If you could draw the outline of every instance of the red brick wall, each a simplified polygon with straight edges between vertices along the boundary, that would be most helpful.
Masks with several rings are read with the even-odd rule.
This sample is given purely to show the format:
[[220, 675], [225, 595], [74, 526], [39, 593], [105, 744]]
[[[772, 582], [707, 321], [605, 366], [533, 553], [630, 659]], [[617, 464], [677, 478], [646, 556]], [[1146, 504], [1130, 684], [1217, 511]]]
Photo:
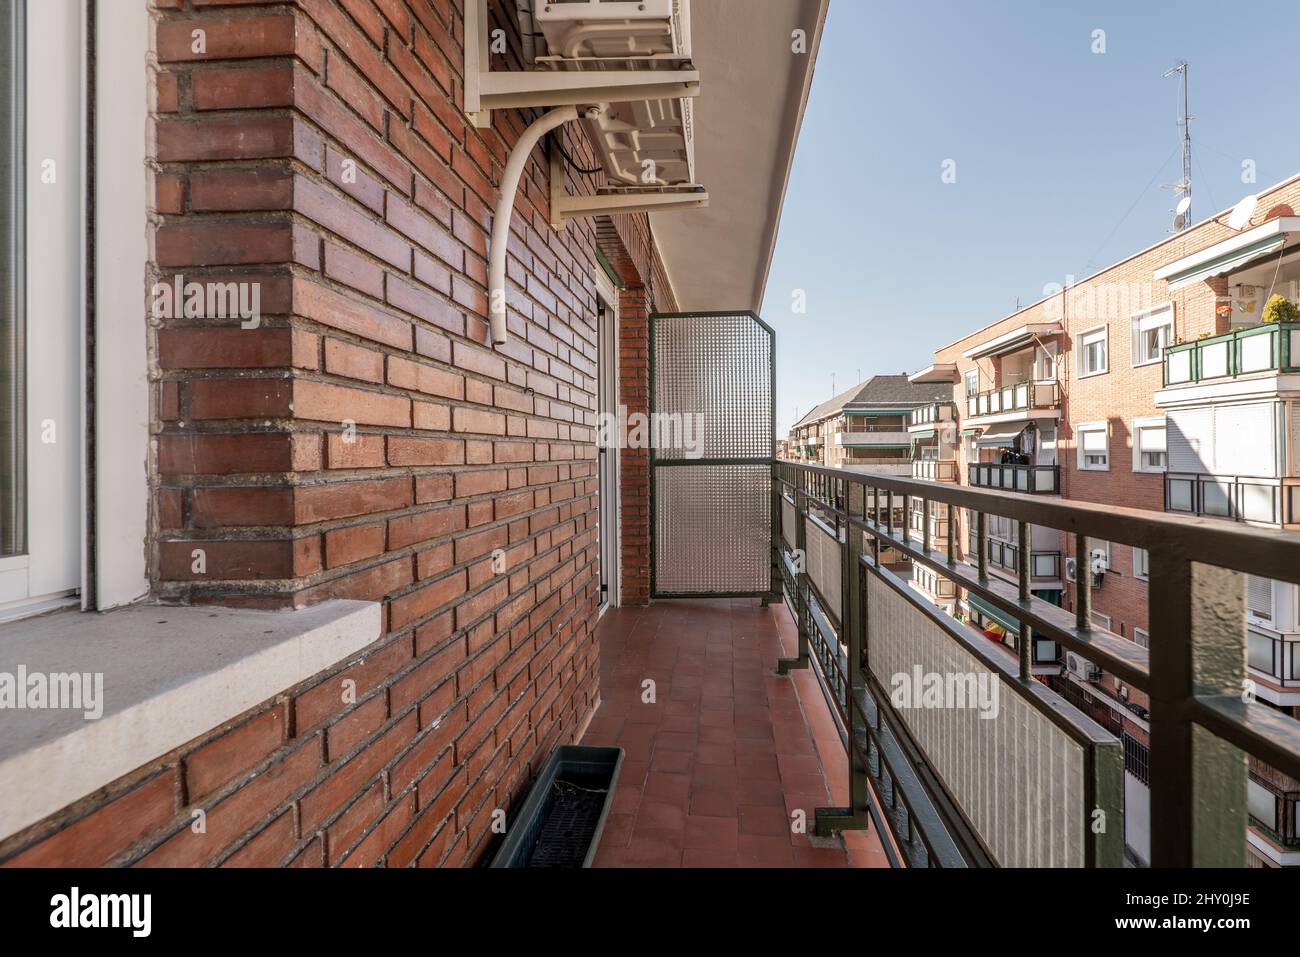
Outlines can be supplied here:
[[[155, 276], [260, 282], [263, 318], [256, 330], [206, 317], [153, 322], [150, 339], [156, 368], [153, 569], [158, 598], [278, 608], [343, 597], [383, 602], [384, 636], [367, 650], [0, 845], [0, 859], [16, 864], [466, 864], [482, 857], [493, 810], [510, 808], [552, 746], [574, 740], [598, 698], [595, 434], [595, 225], [579, 220], [559, 234], [548, 227], [549, 163], [538, 148], [516, 199], [508, 267], [511, 343], [486, 347], [486, 247], [501, 166], [531, 113], [498, 112], [489, 131], [467, 125], [460, 110], [463, 30], [459, 3], [443, 0], [316, 0], [250, 5], [192, 0], [157, 0]], [[629, 280], [661, 284], [660, 302], [671, 298], [651, 243], [628, 257]], [[642, 290], [622, 346], [643, 351], [648, 292]], [[493, 16], [518, 48], [512, 5], [493, 0]], [[621, 218], [617, 235], [649, 236], [645, 216]], [[572, 129], [568, 149], [586, 166], [592, 154]], [[204, 30], [206, 53], [193, 53], [194, 30]], [[195, 809], [205, 811], [205, 832], [190, 827]], [[519, 66], [516, 51], [493, 67]], [[569, 189], [592, 186], [574, 172]]]

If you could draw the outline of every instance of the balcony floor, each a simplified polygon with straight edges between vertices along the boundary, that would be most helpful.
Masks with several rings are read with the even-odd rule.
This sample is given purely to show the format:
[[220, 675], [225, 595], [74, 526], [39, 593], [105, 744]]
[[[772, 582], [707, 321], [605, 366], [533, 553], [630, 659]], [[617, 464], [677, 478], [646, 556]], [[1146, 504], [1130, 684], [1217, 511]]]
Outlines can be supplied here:
[[[624, 747], [625, 757], [617, 791], [595, 863], [597, 867], [889, 866], [876, 831], [849, 833], [832, 839], [792, 833], [791, 815], [803, 809], [811, 833], [814, 807], [847, 803], [847, 761], [830, 712], [812, 671], [803, 670], [786, 679], [775, 675], [777, 658], [795, 653], [795, 626], [785, 606], [762, 607], [756, 599], [662, 601], [646, 608], [611, 609], [600, 622], [602, 700], [582, 743]], [[642, 684], [648, 677], [656, 682], [656, 704], [642, 703]]]

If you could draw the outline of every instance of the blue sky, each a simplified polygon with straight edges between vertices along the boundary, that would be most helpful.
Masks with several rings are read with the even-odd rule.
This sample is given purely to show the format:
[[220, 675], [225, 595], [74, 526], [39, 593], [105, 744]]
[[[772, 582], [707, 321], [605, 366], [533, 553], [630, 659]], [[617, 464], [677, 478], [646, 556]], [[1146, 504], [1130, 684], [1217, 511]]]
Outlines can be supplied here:
[[[1159, 185], [1180, 179], [1178, 80], [1161, 75], [1180, 58], [1190, 63], [1195, 221], [1300, 171], [1300, 119], [1289, 61], [1300, 31], [1300, 2], [1271, 0], [1230, 8], [1211, 0], [1048, 3], [1037, 0], [833, 0], [795, 163], [762, 315], [777, 330], [778, 428], [782, 437], [798, 414], [833, 394], [869, 374], [911, 372], [929, 363], [934, 349], [1041, 297], [1044, 286], [1115, 262], [1167, 236], [1175, 199]], [[1092, 53], [1093, 30], [1105, 30], [1105, 54]], [[1257, 183], [1242, 183], [1244, 160], [1255, 161]], [[942, 163], [955, 160], [956, 183], [942, 183]], [[795, 289], [807, 293], [806, 315], [792, 310]]]

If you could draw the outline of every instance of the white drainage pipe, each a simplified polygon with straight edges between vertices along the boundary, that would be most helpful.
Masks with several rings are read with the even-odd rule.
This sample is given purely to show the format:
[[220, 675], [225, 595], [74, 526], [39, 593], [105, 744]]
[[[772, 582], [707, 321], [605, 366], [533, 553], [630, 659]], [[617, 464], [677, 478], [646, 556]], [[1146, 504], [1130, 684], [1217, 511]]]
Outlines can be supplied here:
[[489, 255], [488, 289], [490, 330], [493, 344], [503, 344], [508, 340], [506, 295], [505, 291], [507, 248], [513, 209], [519, 183], [530, 155], [541, 138], [553, 129], [578, 118], [579, 113], [576, 107], [568, 106], [554, 109], [540, 117], [527, 127], [509, 155], [502, 177], [499, 197], [494, 216]]

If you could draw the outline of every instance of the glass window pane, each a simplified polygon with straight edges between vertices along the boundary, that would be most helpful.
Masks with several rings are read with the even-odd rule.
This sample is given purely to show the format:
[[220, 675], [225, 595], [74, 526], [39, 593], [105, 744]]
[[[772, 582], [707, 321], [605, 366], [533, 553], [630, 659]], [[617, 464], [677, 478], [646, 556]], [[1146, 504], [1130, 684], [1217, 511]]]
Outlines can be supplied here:
[[23, 143], [23, 3], [6, 3], [0, 11], [0, 556], [18, 555], [26, 552], [25, 357], [24, 286]]

